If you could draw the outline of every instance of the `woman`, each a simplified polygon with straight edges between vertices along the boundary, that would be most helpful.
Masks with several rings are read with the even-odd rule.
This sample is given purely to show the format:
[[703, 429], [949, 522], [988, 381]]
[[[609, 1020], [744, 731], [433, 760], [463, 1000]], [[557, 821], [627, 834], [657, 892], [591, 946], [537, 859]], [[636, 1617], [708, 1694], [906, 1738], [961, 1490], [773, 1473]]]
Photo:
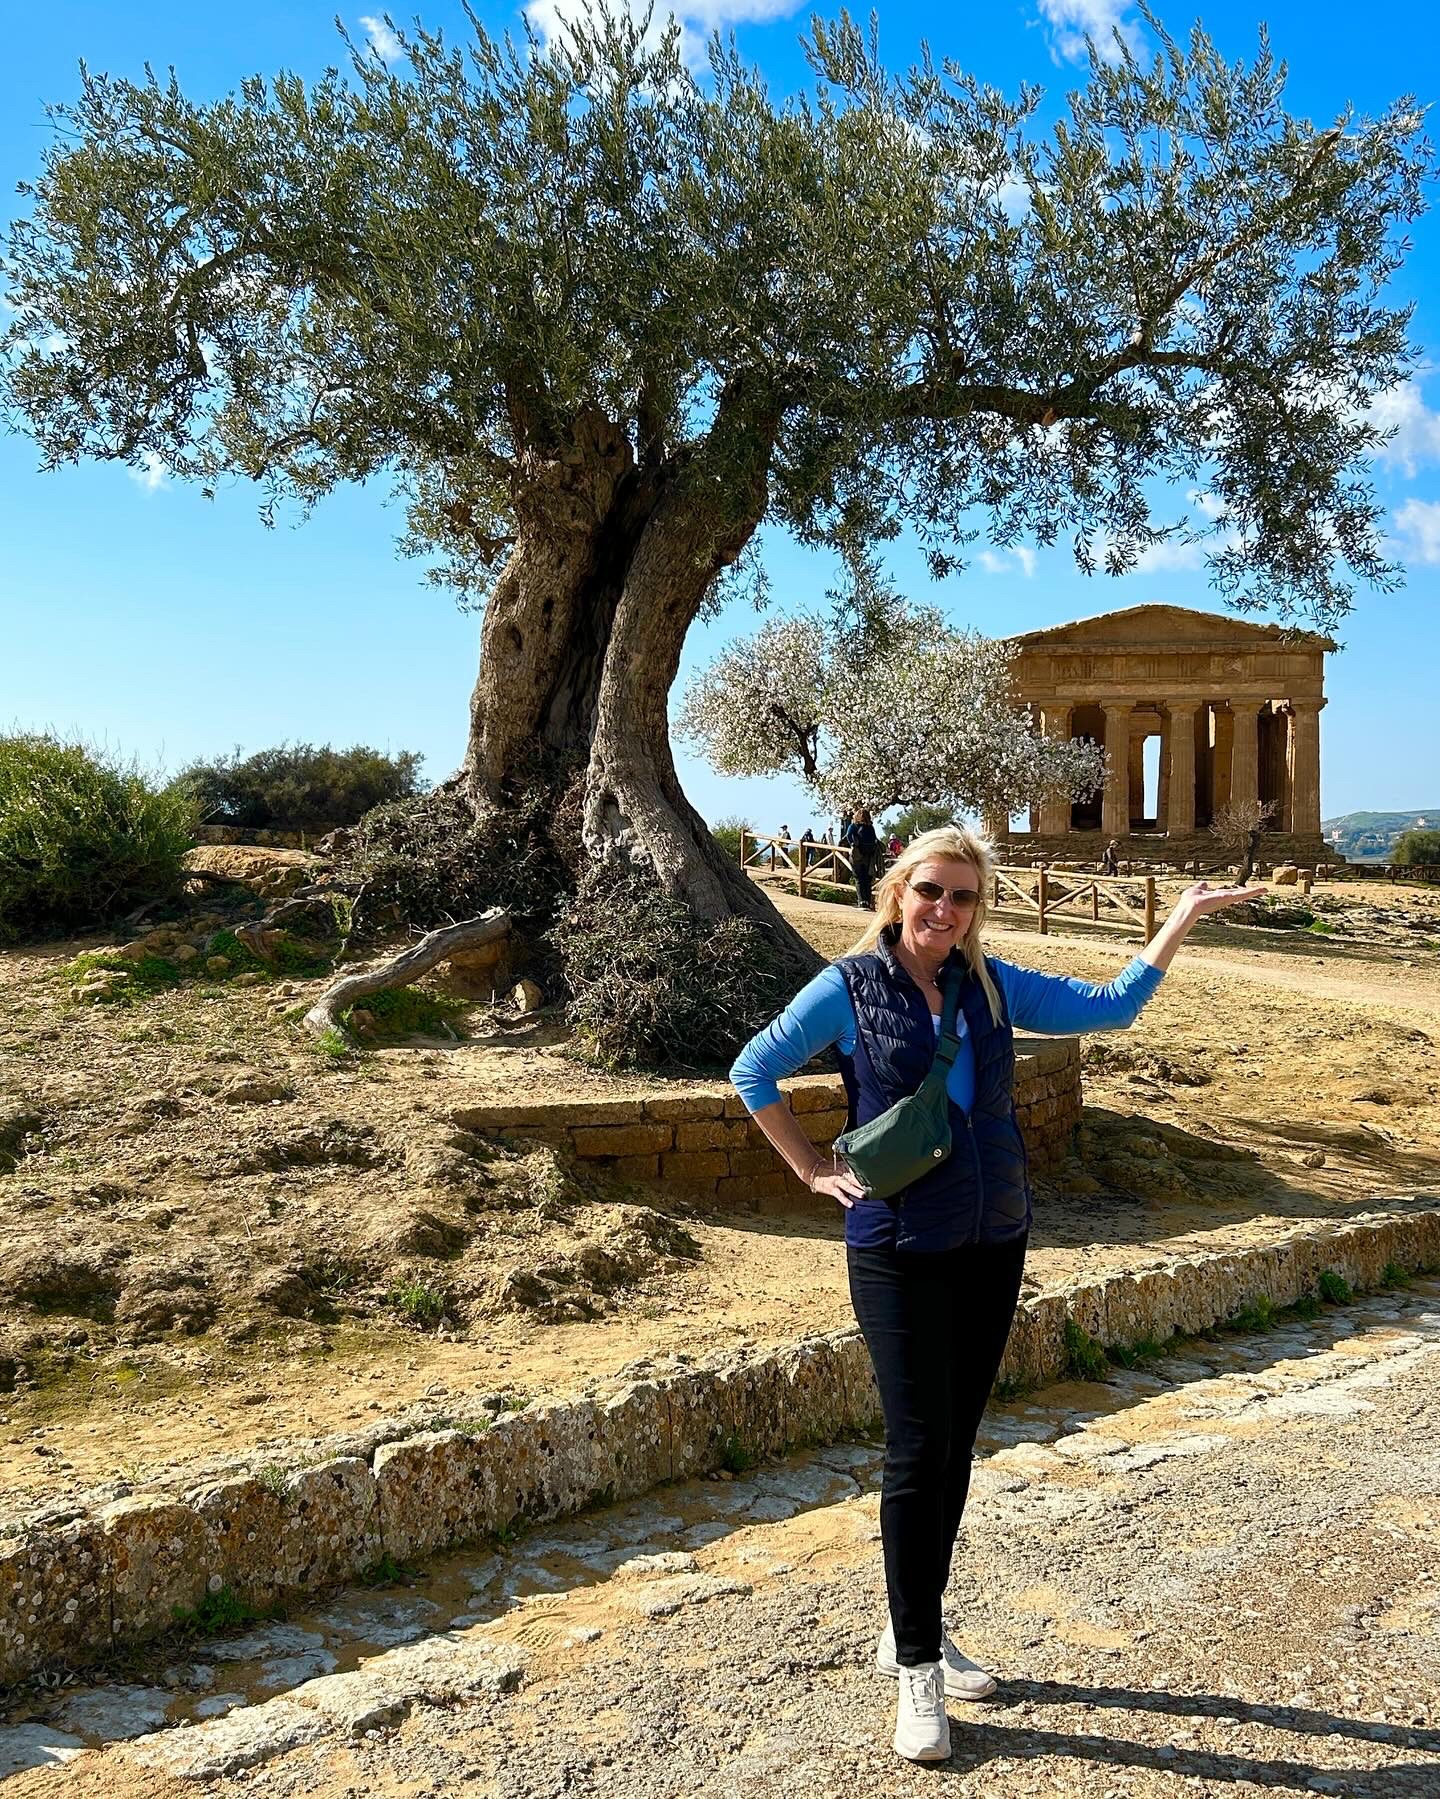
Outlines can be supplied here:
[[[1015, 1117], [1013, 1027], [1054, 1034], [1128, 1027], [1159, 984], [1176, 950], [1198, 917], [1236, 902], [1246, 890], [1189, 886], [1154, 939], [1112, 982], [1102, 985], [1029, 971], [984, 954], [981, 941], [992, 862], [989, 846], [969, 831], [949, 826], [917, 836], [877, 884], [875, 918], [850, 952], [810, 981], [781, 1016], [750, 1040], [731, 1070], [735, 1087], [777, 1151], [808, 1186], [845, 1207], [850, 1292], [880, 1390], [886, 1437], [881, 1526], [890, 1617], [877, 1648], [877, 1669], [900, 1682], [894, 1747], [910, 1760], [944, 1760], [950, 1752], [944, 1697], [977, 1700], [995, 1690], [994, 1678], [957, 1650], [943, 1628], [941, 1603], [968, 1488], [974, 1437], [1006, 1343], [1017, 1302], [1031, 1214], [1025, 1150]], [[958, 983], [957, 1051], [946, 1078], [953, 1151], [893, 1200], [871, 1200], [845, 1164], [816, 1151], [780, 1096], [777, 1082], [832, 1045], [838, 1053], [853, 1125], [869, 1121], [918, 1088], [934, 1059], [944, 997]]]

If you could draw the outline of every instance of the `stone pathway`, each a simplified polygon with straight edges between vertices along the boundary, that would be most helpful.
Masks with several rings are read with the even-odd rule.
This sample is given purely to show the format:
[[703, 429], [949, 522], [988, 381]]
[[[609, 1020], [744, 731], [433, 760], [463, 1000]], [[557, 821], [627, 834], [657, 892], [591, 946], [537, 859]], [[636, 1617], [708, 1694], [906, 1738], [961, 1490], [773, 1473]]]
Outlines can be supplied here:
[[1226, 1338], [1104, 1383], [1054, 1387], [989, 1415], [949, 1603], [963, 1645], [1000, 1674], [1001, 1692], [983, 1707], [951, 1706], [956, 1753], [940, 1770], [898, 1763], [889, 1745], [894, 1693], [868, 1666], [883, 1608], [878, 1548], [876, 1451], [843, 1444], [732, 1478], [692, 1482], [431, 1568], [415, 1585], [345, 1593], [292, 1620], [201, 1643], [127, 1684], [65, 1689], [0, 1730], [0, 1767], [9, 1795], [186, 1795], [204, 1784], [337, 1799], [400, 1791], [538, 1799], [584, 1791], [591, 1799], [915, 1793], [1095, 1796], [1314, 1790], [1374, 1799], [1440, 1794], [1440, 1283], [1429, 1282], [1250, 1339]]

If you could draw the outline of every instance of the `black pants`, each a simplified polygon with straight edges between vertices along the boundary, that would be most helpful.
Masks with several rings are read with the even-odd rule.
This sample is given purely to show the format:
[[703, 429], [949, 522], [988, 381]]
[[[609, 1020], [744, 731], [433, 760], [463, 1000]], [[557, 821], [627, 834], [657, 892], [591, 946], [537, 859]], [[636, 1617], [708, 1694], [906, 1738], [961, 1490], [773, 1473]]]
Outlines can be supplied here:
[[1026, 1245], [1023, 1237], [1011, 1242], [929, 1253], [850, 1247], [848, 1257], [851, 1298], [874, 1367], [884, 1415], [886, 1440], [880, 1519], [888, 1595], [900, 1665], [913, 1666], [940, 1658], [942, 1599], [969, 1485], [974, 1439], [1003, 1354], [1018, 1299]]
[[857, 853], [854, 862], [854, 868], [857, 890], [857, 905], [863, 908], [873, 909], [873, 867], [869, 859], [861, 856]]

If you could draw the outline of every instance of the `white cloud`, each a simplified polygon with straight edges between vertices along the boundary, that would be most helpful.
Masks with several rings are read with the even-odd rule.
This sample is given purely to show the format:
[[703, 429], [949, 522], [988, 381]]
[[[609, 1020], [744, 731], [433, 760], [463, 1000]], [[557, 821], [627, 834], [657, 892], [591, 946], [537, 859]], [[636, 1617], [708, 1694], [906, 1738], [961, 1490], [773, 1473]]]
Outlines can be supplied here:
[[170, 478], [168, 469], [156, 452], [148, 450], [141, 453], [139, 465], [127, 467], [127, 475], [147, 492], [152, 492], [167, 486]]
[[[681, 23], [681, 53], [691, 67], [705, 63], [705, 43], [711, 33], [744, 22], [767, 22], [790, 16], [800, 9], [801, 0], [679, 0], [670, 7], [658, 0], [647, 37], [651, 42], [658, 41], [671, 15]], [[587, 17], [599, 10], [594, 0], [533, 0], [522, 9], [547, 45], [563, 34], [568, 21]], [[634, 17], [642, 17], [648, 0], [618, 0]]]
[[1138, 23], [1125, 17], [1130, 0], [1038, 0], [1038, 9], [1049, 28], [1048, 34], [1053, 61], [1082, 62], [1087, 56], [1088, 40], [1092, 40], [1102, 60], [1112, 62], [1118, 59], [1113, 33], [1118, 31], [1123, 42], [1133, 51], [1139, 52], [1143, 41]]
[[361, 16], [359, 22], [369, 38], [371, 51], [385, 63], [397, 61], [403, 54], [403, 48], [397, 35], [385, 18], [373, 16]]
[[1367, 420], [1380, 428], [1394, 431], [1394, 435], [1387, 444], [1375, 452], [1377, 459], [1397, 465], [1408, 476], [1414, 476], [1419, 462], [1440, 458], [1440, 414], [1426, 407], [1418, 381], [1408, 380], [1376, 394], [1366, 411]]
[[992, 574], [1012, 573], [1016, 566], [1026, 578], [1033, 577], [1036, 565], [1036, 551], [1028, 546], [1017, 546], [1008, 551], [981, 550], [977, 559], [985, 571]]
[[1394, 521], [1400, 533], [1399, 547], [1405, 560], [1412, 564], [1440, 564], [1440, 502], [1412, 499], [1405, 502], [1394, 515]]

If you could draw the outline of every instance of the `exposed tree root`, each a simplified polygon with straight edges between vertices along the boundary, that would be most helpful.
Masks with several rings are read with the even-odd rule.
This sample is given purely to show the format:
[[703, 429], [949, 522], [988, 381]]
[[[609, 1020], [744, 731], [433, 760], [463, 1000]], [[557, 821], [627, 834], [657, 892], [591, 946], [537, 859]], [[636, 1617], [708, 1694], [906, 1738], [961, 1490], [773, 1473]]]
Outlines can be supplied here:
[[509, 912], [495, 908], [478, 917], [430, 931], [419, 942], [399, 954], [367, 970], [357, 971], [332, 984], [305, 1016], [304, 1023], [315, 1034], [340, 1029], [339, 1013], [363, 998], [382, 989], [407, 985], [457, 951], [472, 949], [507, 935], [512, 927]]

